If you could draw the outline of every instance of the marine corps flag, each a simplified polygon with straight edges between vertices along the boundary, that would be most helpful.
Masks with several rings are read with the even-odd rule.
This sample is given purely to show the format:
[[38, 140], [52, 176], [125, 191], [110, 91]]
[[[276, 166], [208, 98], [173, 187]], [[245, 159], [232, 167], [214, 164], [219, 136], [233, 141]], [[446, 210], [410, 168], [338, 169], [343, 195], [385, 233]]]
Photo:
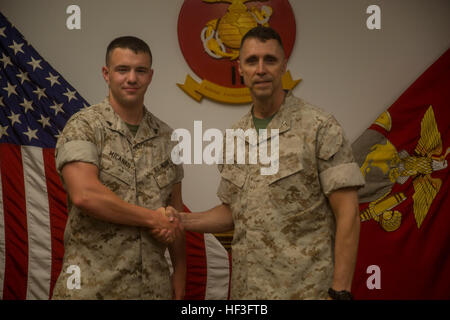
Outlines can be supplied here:
[[407, 89], [405, 93], [366, 130], [353, 144], [353, 150], [366, 181], [366, 186], [359, 191], [361, 227], [359, 250], [352, 290], [356, 299], [450, 299], [450, 200], [449, 196], [450, 184], [450, 172], [447, 161], [450, 149], [450, 50], [447, 50], [438, 60]]

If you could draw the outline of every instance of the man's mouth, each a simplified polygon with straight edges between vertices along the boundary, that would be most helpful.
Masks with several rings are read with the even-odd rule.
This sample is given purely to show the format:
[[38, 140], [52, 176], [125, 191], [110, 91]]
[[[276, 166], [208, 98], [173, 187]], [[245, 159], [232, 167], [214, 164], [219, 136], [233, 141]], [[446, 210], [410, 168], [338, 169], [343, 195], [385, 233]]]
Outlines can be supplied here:
[[124, 88], [125, 91], [130, 92], [134, 92], [138, 91], [139, 88], [135, 87], [128, 87]]
[[267, 85], [271, 83], [271, 80], [265, 80], [263, 81], [255, 81], [254, 84], [257, 85]]

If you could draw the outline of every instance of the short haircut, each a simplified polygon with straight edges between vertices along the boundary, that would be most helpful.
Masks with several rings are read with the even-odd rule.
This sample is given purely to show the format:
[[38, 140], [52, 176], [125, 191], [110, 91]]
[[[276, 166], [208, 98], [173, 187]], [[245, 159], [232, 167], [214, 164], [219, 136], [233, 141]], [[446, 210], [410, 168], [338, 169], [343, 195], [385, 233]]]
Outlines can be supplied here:
[[277, 41], [284, 52], [284, 49], [282, 41], [280, 35], [273, 28], [269, 27], [261, 26], [262, 25], [255, 27], [248, 31], [243, 37], [241, 41], [240, 49], [242, 49], [244, 42], [248, 39], [257, 39], [261, 41], [262, 42], [273, 39]]
[[123, 36], [115, 39], [111, 41], [107, 48], [105, 61], [107, 66], [109, 65], [110, 57], [112, 51], [117, 48], [128, 49], [132, 50], [136, 54], [140, 52], [149, 54], [150, 58], [150, 66], [152, 63], [152, 54], [150, 48], [147, 43], [140, 39], [136, 37], [132, 36]]

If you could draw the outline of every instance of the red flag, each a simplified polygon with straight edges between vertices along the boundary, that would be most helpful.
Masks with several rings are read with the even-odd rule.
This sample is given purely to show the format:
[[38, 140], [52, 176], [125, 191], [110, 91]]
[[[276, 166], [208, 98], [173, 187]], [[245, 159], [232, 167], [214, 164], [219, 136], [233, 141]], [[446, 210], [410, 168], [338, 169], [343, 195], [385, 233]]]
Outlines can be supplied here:
[[450, 151], [450, 50], [448, 50], [406, 90], [394, 104], [375, 121], [353, 144], [354, 153], [366, 179], [366, 185], [360, 192], [361, 231], [359, 249], [352, 291], [357, 299], [450, 299], [450, 198], [448, 197], [450, 185], [450, 172], [446, 158]]

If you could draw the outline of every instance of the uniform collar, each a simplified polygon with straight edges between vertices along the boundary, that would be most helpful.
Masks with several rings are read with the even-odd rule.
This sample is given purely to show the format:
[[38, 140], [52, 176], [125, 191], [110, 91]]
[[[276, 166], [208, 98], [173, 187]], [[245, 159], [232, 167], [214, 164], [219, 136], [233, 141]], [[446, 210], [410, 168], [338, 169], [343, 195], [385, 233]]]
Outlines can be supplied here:
[[118, 115], [113, 109], [109, 102], [109, 98], [107, 96], [102, 103], [103, 107], [101, 110], [107, 126], [112, 130], [120, 133], [124, 136], [131, 142], [137, 144], [157, 136], [159, 135], [159, 128], [154, 119], [151, 113], [144, 107], [144, 115], [137, 132], [134, 137], [129, 130], [126, 124]]
[[[290, 109], [297, 104], [298, 100], [295, 96], [293, 96], [291, 91], [286, 93], [285, 98], [280, 108], [273, 118], [269, 123], [266, 129], [279, 129], [279, 135], [291, 129], [291, 116]], [[251, 111], [253, 107], [250, 110], [234, 127], [237, 128], [241, 128], [245, 131], [248, 129], [252, 129], [256, 130], [254, 124]], [[245, 142], [250, 143], [248, 136], [245, 136]], [[266, 137], [268, 138], [258, 142], [262, 142], [271, 138], [271, 136]], [[269, 135], [271, 130], [268, 130]]]

